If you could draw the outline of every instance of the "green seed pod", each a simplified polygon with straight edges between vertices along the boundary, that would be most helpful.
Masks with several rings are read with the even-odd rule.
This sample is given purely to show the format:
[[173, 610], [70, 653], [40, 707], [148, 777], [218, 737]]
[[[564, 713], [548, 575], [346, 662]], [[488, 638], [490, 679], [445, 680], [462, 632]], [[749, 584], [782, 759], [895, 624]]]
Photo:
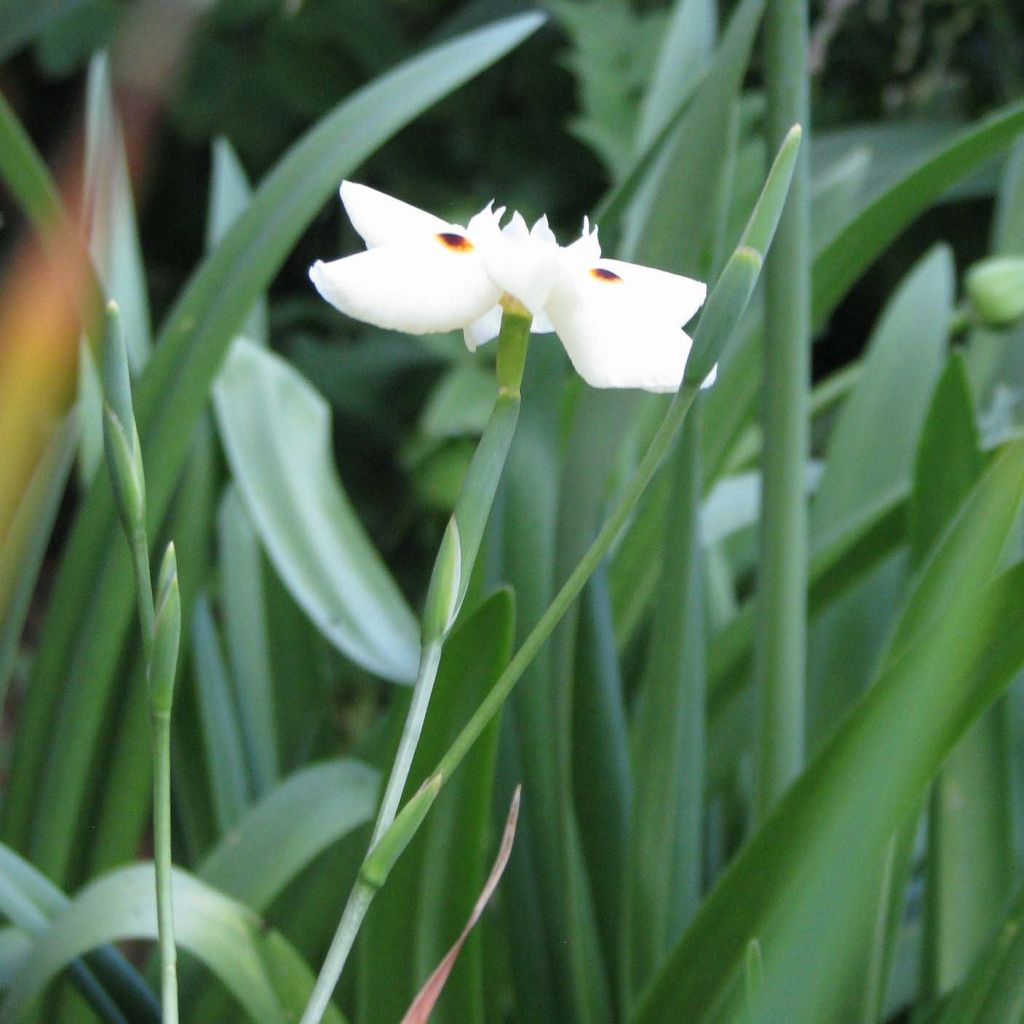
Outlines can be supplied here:
[[967, 274], [965, 284], [970, 303], [981, 322], [986, 326], [996, 328], [1008, 327], [1024, 319], [1024, 257], [993, 257], [975, 264]]

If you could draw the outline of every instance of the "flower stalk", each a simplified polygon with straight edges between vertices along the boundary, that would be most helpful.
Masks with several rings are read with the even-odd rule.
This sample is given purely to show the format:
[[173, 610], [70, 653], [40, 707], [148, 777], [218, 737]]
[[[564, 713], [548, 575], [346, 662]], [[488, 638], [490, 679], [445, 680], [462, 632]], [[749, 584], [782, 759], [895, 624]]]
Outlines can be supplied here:
[[445, 641], [463, 602], [517, 422], [521, 401], [520, 387], [529, 339], [531, 316], [516, 302], [503, 303], [497, 362], [498, 394], [492, 414], [475, 453], [436, 558], [424, 609], [420, 663], [409, 710], [380, 806], [367, 853], [303, 1015], [300, 1024], [319, 1024], [345, 965], [365, 915], [391, 869], [419, 827], [441, 787], [442, 777], [435, 773], [398, 813], [425, 721]]
[[[388, 822], [390, 803], [386, 795], [375, 825], [371, 845], [300, 1023], [319, 1024], [367, 911], [393, 864], [422, 824], [440, 790], [499, 711], [525, 671], [611, 547], [675, 439], [707, 373], [738, 326], [759, 277], [765, 251], [770, 246], [787, 192], [802, 137], [799, 125], [788, 131], [740, 242], [712, 292], [695, 334], [691, 355], [695, 367], [687, 373], [637, 469], [598, 534], [553, 601], [416, 795]], [[470, 466], [454, 515], [462, 556], [456, 609], [463, 599], [518, 416], [521, 378], [531, 321], [525, 310], [504, 305], [499, 338], [499, 393], [492, 415]], [[406, 761], [399, 750], [387, 789], [402, 791], [409, 771], [407, 766], [399, 786], [400, 765]], [[401, 745], [418, 743], [419, 733], [407, 724]], [[415, 689], [428, 686], [423, 670]]]
[[170, 738], [173, 689], [180, 643], [181, 613], [174, 545], [169, 545], [161, 567], [155, 600], [152, 586], [146, 518], [144, 473], [139, 439], [133, 411], [127, 358], [118, 307], [113, 302], [108, 306], [104, 356], [104, 448], [116, 506], [130, 548], [149, 696], [152, 742], [154, 834], [154, 860], [159, 952], [161, 968], [161, 1003], [163, 1024], [178, 1024], [178, 998], [173, 913], [170, 796]]
[[[634, 474], [593, 542], [492, 688], [429, 776], [430, 783], [397, 815], [392, 829], [404, 838], [419, 827], [437, 794], [499, 711], [526, 670], [612, 546], [676, 438], [704, 380], [705, 368], [714, 365], [738, 326], [759, 277], [764, 255], [771, 245], [801, 142], [800, 126], [793, 126], [786, 136], [740, 242], [711, 294], [694, 337], [692, 357], [696, 364], [692, 373], [688, 372]], [[316, 1024], [319, 1018], [304, 1019], [302, 1024]]]

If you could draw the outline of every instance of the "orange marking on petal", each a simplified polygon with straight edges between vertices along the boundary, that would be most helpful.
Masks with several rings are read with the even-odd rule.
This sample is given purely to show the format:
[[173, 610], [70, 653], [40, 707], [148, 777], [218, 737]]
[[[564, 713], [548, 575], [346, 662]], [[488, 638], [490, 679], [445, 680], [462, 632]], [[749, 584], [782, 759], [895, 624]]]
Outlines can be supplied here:
[[472, 251], [474, 247], [470, 241], [462, 235], [452, 232], [443, 232], [436, 236], [439, 241], [450, 250], [458, 252], [465, 252]]
[[622, 280], [621, 276], [610, 270], [604, 268], [596, 267], [590, 270], [591, 275], [600, 280], [608, 282], [618, 282]]

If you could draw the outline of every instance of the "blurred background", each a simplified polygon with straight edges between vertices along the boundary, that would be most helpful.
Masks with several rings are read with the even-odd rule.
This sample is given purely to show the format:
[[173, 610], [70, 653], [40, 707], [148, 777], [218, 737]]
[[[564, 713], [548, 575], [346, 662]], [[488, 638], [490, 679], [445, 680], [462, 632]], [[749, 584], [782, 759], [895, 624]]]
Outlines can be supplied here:
[[[363, 83], [433, 43], [532, 5], [496, 0], [463, 3], [428, 0], [305, 0], [301, 3], [276, 0], [80, 0], [28, 6], [56, 8], [37, 38], [0, 65], [0, 89], [48, 160], [65, 170], [69, 193], [82, 143], [85, 72], [92, 53], [107, 48], [122, 114], [153, 319], [158, 324], [203, 252], [213, 141], [228, 140], [249, 180], [256, 183], [303, 131]], [[357, 179], [458, 221], [495, 196], [530, 219], [546, 211], [561, 240], [567, 241], [628, 163], [647, 78], [669, 20], [668, 4], [638, 0], [569, 1], [542, 5], [551, 21], [524, 46], [405, 128], [359, 168]], [[810, 4], [814, 163], [821, 168], [859, 146], [871, 155], [865, 191], [894, 177], [974, 118], [1024, 93], [1024, 8], [998, 0], [833, 0]], [[376, 402], [331, 360], [371, 332], [325, 308], [307, 284], [310, 262], [355, 250], [358, 244], [337, 203], [329, 203], [305, 233], [271, 286], [269, 311], [273, 344], [317, 381], [338, 415], [337, 426], [360, 439], [338, 451], [353, 496], [389, 558], [411, 543], [422, 508], [448, 507], [460, 460], [450, 452], [427, 472], [407, 476], [403, 471], [420, 453], [413, 435], [418, 413], [441, 364], [422, 349], [389, 338], [389, 345], [405, 350], [406, 366], [387, 375], [387, 402]], [[930, 241], [949, 240], [961, 270], [987, 251], [998, 163], [962, 184], [917, 222], [863, 277], [837, 311], [813, 353], [817, 379], [859, 354], [886, 295]], [[753, 131], [761, 115], [759, 54], [755, 48], [748, 74], [745, 114]], [[8, 264], [23, 232], [18, 210], [6, 202], [0, 252]], [[718, 4], [723, 26], [734, 5]]]
[[[80, 255], [84, 244], [124, 308], [130, 359], [143, 396], [146, 469], [156, 482], [151, 543], [178, 543], [186, 621], [175, 729], [175, 858], [203, 876], [239, 822], [300, 775], [344, 754], [386, 768], [408, 696], [338, 644], [280, 572], [279, 554], [239, 501], [239, 463], [209, 409], [217, 366], [203, 364], [203, 338], [225, 351], [236, 326], [209, 295], [175, 304], [262, 180], [321, 118], [394, 67], [480, 26], [539, 7], [549, 16], [538, 30], [460, 88], [461, 70], [420, 116], [412, 103], [351, 177], [461, 224], [493, 197], [531, 220], [545, 212], [563, 244], [604, 204], [603, 251], [713, 280], [748, 216], [767, 167], [760, 13], [751, 2], [689, 3], [708, 15], [693, 47], [674, 39], [679, 66], [660, 63], [682, 4], [644, 0], [568, 0], [534, 5], [501, 0], [0, 0], [0, 259], [0, 541], [0, 647], [2, 840], [70, 894], [104, 871], [150, 854], [142, 668], [123, 579], [128, 559], [101, 487], [102, 439], [84, 416], [79, 439], [53, 435], [71, 401], [97, 412], [99, 383], [87, 353], [99, 291]], [[812, 583], [807, 752], [816, 753], [868, 686], [926, 546], [907, 523], [922, 508], [939, 507], [934, 536], [1024, 416], [1020, 321], [981, 324], [964, 298], [963, 274], [990, 251], [1021, 251], [1024, 149], [1007, 158], [1020, 112], [1002, 110], [1000, 157], [985, 163], [954, 140], [982, 118], [1024, 97], [1024, 4], [1002, 0], [830, 0], [810, 4], [812, 248], [827, 270], [848, 224], [870, 241], [820, 289], [827, 314], [814, 346], [809, 492], [823, 480], [811, 540], [818, 553], [862, 511], [876, 547], [849, 545]], [[574, 1020], [565, 982], [576, 966], [559, 916], [560, 870], [578, 884], [602, 984], [618, 985], [618, 916], [632, 799], [628, 730], [639, 731], [658, 621], [671, 481], [663, 472], [563, 634], [532, 667], [484, 761], [473, 821], [449, 809], [429, 841], [454, 858], [471, 849], [458, 900], [472, 897], [514, 780], [529, 775], [522, 832], [506, 884], [512, 909], [491, 931], [465, 999], [498, 993], [487, 1020]], [[266, 210], [252, 219], [274, 236], [268, 287], [244, 327], [313, 385], [332, 413], [329, 459], [364, 529], [412, 609], [420, 606], [437, 546], [494, 399], [493, 352], [467, 353], [459, 335], [414, 339], [359, 324], [330, 309], [309, 286], [308, 266], [361, 248], [336, 199], [332, 192], [293, 246]], [[473, 661], [473, 629], [495, 649], [528, 631], [637, 462], [665, 407], [661, 397], [588, 392], [570, 373], [561, 349], [540, 339], [532, 344], [522, 423], [482, 557], [477, 590], [512, 582], [519, 616], [505, 590], [482, 605], [455, 654], [481, 694], [501, 665]], [[707, 759], [697, 772], [694, 899], [662, 936], [664, 954], [736, 850], [753, 834], [750, 624], [758, 557], [760, 349], [749, 330], [706, 403], [703, 489], [689, 512], [712, 523], [702, 559], [698, 688], [709, 685]], [[1019, 774], [1024, 761], [1024, 701], [1016, 699], [1012, 761], [1002, 761], [992, 817], [1000, 822], [978, 885], [993, 895], [950, 977], [920, 985], [922, 857], [910, 858], [894, 901], [900, 925], [891, 996], [872, 1019], [896, 1019], [921, 990], [931, 997], [961, 981], [1003, 911], [1024, 840]], [[318, 963], [365, 844], [365, 815], [342, 836], [329, 837], [260, 904], [238, 869], [231, 894], [260, 910], [312, 965]], [[368, 922], [368, 957], [340, 997], [365, 1020], [395, 1021], [461, 910], [438, 923], [413, 971], [395, 940], [406, 914], [398, 895]], [[973, 476], [948, 502], [944, 476], [915, 477], [920, 449], [941, 465], [947, 437], [925, 418], [934, 394], [957, 409]], [[896, 240], [862, 214], [932, 154], [954, 155], [919, 207], [903, 193]], [[669, 181], [671, 218], [636, 183], [661, 129], [689, 177]], [[396, 882], [444, 903], [443, 875]], [[189, 354], [179, 368], [149, 349], [162, 324], [171, 322], [161, 344]], [[81, 1008], [63, 989], [58, 1020], [77, 1023]], [[9, 112], [38, 149], [56, 184], [46, 179]], [[163, 388], [190, 410], [162, 418]], [[234, 258], [258, 264], [263, 233]], [[245, 702], [263, 684], [262, 724]], [[676, 213], [694, 232], [665, 240]], [[266, 420], [289, 443], [289, 416]], [[657, 780], [659, 749], [640, 780]], [[239, 594], [258, 594], [257, 607], [233, 605]], [[965, 401], [956, 386], [966, 371], [973, 389]], [[215, 1000], [192, 1019], [219, 1019]]]

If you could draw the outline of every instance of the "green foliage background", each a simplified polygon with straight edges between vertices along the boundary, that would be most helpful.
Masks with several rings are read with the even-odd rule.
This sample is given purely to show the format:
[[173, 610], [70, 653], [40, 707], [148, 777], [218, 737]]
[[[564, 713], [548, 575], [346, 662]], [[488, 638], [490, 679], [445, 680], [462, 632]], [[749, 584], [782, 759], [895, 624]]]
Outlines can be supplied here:
[[[460, 930], [484, 880], [514, 785], [525, 787], [516, 850], [496, 900], [466, 947], [433, 1019], [466, 1022], [1018, 1022], [1024, 1019], [1021, 859], [1024, 854], [1022, 555], [1024, 331], [988, 326], [964, 296], [964, 273], [986, 254], [1024, 255], [1024, 12], [977, 2], [810, 4], [809, 262], [803, 266], [814, 322], [807, 489], [806, 765], [767, 818], [758, 817], [757, 758], [763, 735], [757, 689], [761, 553], [762, 377], [764, 314], [759, 293], [670, 454], [587, 587], [445, 790], [373, 907], [329, 1014], [333, 1020], [396, 1022]], [[493, 197], [531, 219], [545, 211], [563, 242], [596, 215], [605, 252], [715, 282], [765, 181], [764, 2], [557, 0], [535, 26], [516, 2], [174, 1], [195, 20], [174, 82], [141, 153], [133, 149], [133, 52], [122, 45], [141, 1], [58, 0], [27, 7], [0, 1], [0, 162], [7, 266], [55, 202], [50, 170], [112, 153], [77, 184], [100, 212], [85, 231], [100, 283], [125, 311], [155, 553], [175, 540], [186, 623], [174, 723], [174, 828], [183, 1020], [297, 1020], [358, 867], [405, 714], [429, 569], [494, 401], [492, 353], [467, 354], [459, 336], [407, 338], [347, 320], [320, 302], [305, 277], [309, 264], [359, 247], [334, 196], [345, 175], [461, 222]], [[7, 696], [0, 862], [0, 1021], [155, 1021], [151, 940], [149, 738], [128, 560], [102, 465], [96, 370], [84, 348], [75, 407], [26, 491], [0, 560], [0, 688]], [[466, 602], [446, 651], [407, 794], [427, 776], [554, 599], [637, 468], [667, 405], [661, 396], [586, 390], [551, 337], [533, 339], [518, 428]], [[122, 164], [122, 117], [134, 179]]]

